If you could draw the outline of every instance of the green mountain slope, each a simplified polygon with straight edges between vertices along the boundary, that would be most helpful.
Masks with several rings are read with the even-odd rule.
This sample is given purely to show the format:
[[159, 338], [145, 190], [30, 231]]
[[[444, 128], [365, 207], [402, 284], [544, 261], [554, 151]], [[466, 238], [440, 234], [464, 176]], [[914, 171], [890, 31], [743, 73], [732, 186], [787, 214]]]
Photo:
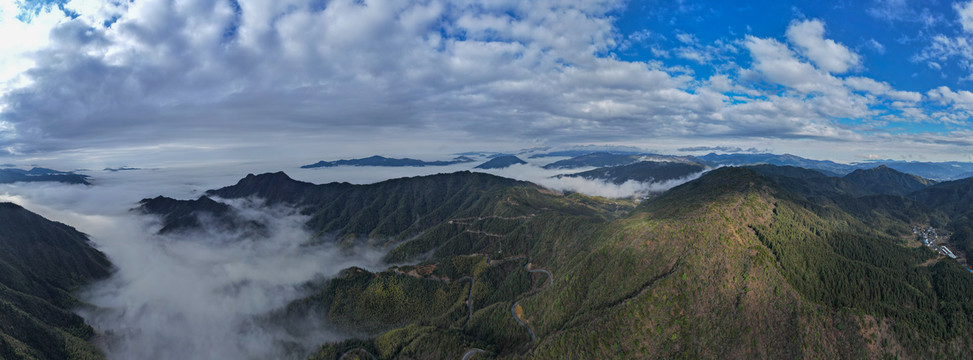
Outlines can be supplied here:
[[[290, 204], [301, 209], [302, 213], [311, 217], [307, 224], [309, 229], [322, 236], [334, 235], [349, 240], [354, 239], [397, 242], [416, 235], [453, 217], [474, 216], [497, 205], [505, 189], [520, 186], [536, 186], [514, 180], [481, 173], [462, 172], [411, 178], [395, 179], [368, 185], [355, 185], [340, 183], [317, 185], [296, 181], [281, 173], [249, 175], [235, 185], [207, 192], [207, 195], [228, 198], [258, 197], [270, 204]], [[205, 213], [210, 214], [220, 210], [203, 200], [177, 200], [161, 197], [142, 203], [140, 209], [145, 212], [163, 215], [166, 228], [199, 226], [199, 223], [185, 219]], [[233, 222], [233, 217], [226, 217], [223, 222]]]
[[950, 218], [948, 228], [953, 231], [950, 241], [954, 248], [967, 255], [973, 255], [973, 178], [940, 183], [911, 194], [910, 197], [924, 204], [929, 208], [948, 214]]
[[[516, 252], [495, 253], [490, 249], [458, 249], [460, 256], [441, 251], [423, 266], [436, 266], [428, 275], [391, 271], [374, 275], [391, 279], [413, 276], [433, 281], [439, 269], [459, 259], [480, 259], [480, 270], [469, 269], [451, 275], [453, 280], [518, 260], [549, 271], [558, 279], [551, 283], [537, 273], [495, 270], [504, 280], [478, 297], [474, 287], [472, 317], [462, 317], [463, 297], [440, 307], [439, 316], [385, 323], [387, 328], [406, 326], [376, 335], [375, 339], [327, 345], [314, 358], [330, 358], [361, 347], [381, 358], [408, 357], [459, 357], [475, 347], [487, 351], [477, 356], [553, 358], [678, 358], [801, 357], [824, 358], [892, 357], [915, 358], [960, 356], [969, 343], [971, 313], [962, 304], [970, 295], [971, 278], [952, 262], [942, 261], [931, 267], [921, 265], [933, 255], [924, 248], [907, 247], [899, 236], [862, 221], [845, 209], [846, 194], [838, 187], [827, 199], [820, 188], [809, 195], [786, 188], [771, 178], [746, 169], [719, 169], [695, 181], [676, 188], [622, 218], [600, 217], [597, 213], [569, 215], [554, 207], [531, 207], [524, 197], [516, 201], [521, 211], [536, 214], [507, 232], [492, 233], [493, 242], [515, 243]], [[570, 210], [572, 199], [537, 192], [522, 195], [536, 203], [560, 202]], [[413, 287], [383, 285], [383, 289], [400, 294], [423, 293]], [[538, 340], [516, 322], [511, 312], [519, 313]], [[462, 223], [478, 234], [487, 223]], [[858, 207], [885, 207], [882, 201], [866, 201]], [[352, 303], [365, 300], [357, 293], [346, 293]], [[486, 296], [508, 288], [508, 298]], [[873, 221], [895, 222], [895, 216], [878, 216]], [[340, 293], [343, 286], [333, 283], [327, 292]], [[442, 286], [466, 286], [456, 280]], [[375, 286], [371, 280], [357, 286]]]
[[392, 180], [372, 185], [327, 184], [317, 185], [296, 182], [281, 174], [249, 176], [236, 185], [208, 193], [223, 197], [267, 196], [267, 201], [297, 204], [311, 217], [308, 228], [344, 239], [367, 239], [392, 248], [386, 259], [402, 264], [376, 273], [351, 268], [336, 279], [314, 286], [313, 294], [288, 306], [277, 316], [320, 316], [348, 331], [362, 334], [360, 339], [322, 345], [312, 359], [365, 358], [459, 358], [472, 352], [479, 358], [915, 358], [961, 358], [973, 344], [973, 276], [953, 260], [939, 258], [926, 248], [910, 245], [912, 224], [955, 224], [969, 204], [955, 203], [973, 193], [966, 183], [938, 184], [909, 196], [879, 195], [854, 182], [796, 168], [763, 165], [749, 168], [719, 168], [635, 207], [624, 201], [554, 193], [528, 183], [468, 172]]
[[94, 335], [92, 328], [69, 310], [80, 305], [70, 292], [90, 282], [108, 276], [111, 265], [102, 253], [92, 248], [86, 236], [65, 225], [49, 221], [14, 204], [0, 202], [0, 359], [101, 359], [101, 354], [87, 340]]
[[857, 170], [845, 176], [844, 179], [860, 186], [875, 194], [904, 195], [923, 189], [936, 183], [934, 181], [922, 178], [918, 176], [900, 172], [883, 165], [878, 167], [866, 170], [862, 169]]

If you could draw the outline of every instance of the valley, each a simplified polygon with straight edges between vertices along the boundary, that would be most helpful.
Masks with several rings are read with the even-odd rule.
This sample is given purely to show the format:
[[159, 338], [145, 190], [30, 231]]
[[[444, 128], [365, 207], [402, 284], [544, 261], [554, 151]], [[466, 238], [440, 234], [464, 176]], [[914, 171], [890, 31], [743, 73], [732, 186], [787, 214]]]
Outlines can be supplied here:
[[973, 359], [973, 0], [770, 1], [488, 0], [0, 0], [0, 360], [281, 360], [846, 359], [907, 360]]
[[[886, 168], [859, 171], [845, 177], [831, 177], [815, 171], [786, 166], [721, 167], [646, 199], [612, 199], [552, 191], [531, 183], [473, 171], [395, 179], [364, 185], [341, 183], [315, 184], [294, 180], [283, 172], [248, 175], [233, 185], [206, 191], [195, 199], [145, 198], [132, 214], [157, 220], [149, 246], [174, 246], [263, 249], [280, 271], [289, 272], [291, 251], [274, 243], [301, 245], [307, 254], [347, 263], [324, 278], [312, 276], [294, 283], [296, 292], [253, 314], [231, 315], [276, 334], [264, 353], [311, 359], [469, 358], [680, 358], [753, 357], [902, 358], [961, 357], [973, 333], [973, 311], [964, 305], [973, 301], [973, 276], [964, 262], [969, 242], [969, 207], [961, 201], [973, 195], [969, 181], [930, 182]], [[81, 339], [124, 340], [104, 332], [107, 317], [94, 318], [86, 315], [96, 326]], [[380, 258], [367, 268], [341, 258], [360, 251], [374, 251]], [[255, 291], [253, 279], [227, 282], [236, 291]], [[302, 326], [333, 334], [328, 337], [303, 337]], [[138, 347], [113, 345], [108, 357], [118, 359], [118, 348], [136, 355]], [[303, 229], [285, 240], [274, 234], [295, 225]], [[100, 358], [103, 354], [89, 347], [81, 358]]]
[[[912, 230], [908, 223], [949, 216], [898, 195], [871, 195], [898, 188], [859, 187], [867, 181], [821, 183], [789, 167], [721, 168], [621, 212], [614, 210], [617, 200], [551, 194], [529, 183], [508, 183], [482, 175], [462, 173], [410, 179], [343, 189], [364, 196], [342, 206], [393, 207], [392, 219], [404, 212], [417, 220], [394, 227], [376, 219], [357, 218], [351, 223], [333, 221], [345, 216], [329, 207], [311, 206], [304, 213], [318, 213], [308, 225], [362, 231], [333, 233], [345, 241], [373, 243], [391, 248], [386, 261], [418, 260], [416, 267], [399, 265], [387, 272], [347, 272], [311, 296], [292, 305], [289, 311], [301, 313], [316, 309], [342, 328], [363, 330], [375, 336], [326, 345], [311, 357], [320, 360], [360, 347], [381, 358], [428, 356], [469, 356], [558, 358], [576, 352], [584, 357], [622, 356], [669, 357], [675, 356], [710, 357], [720, 353], [779, 356], [800, 354], [845, 357], [870, 348], [871, 356], [918, 357], [955, 353], [971, 328], [951, 320], [971, 316], [962, 309], [943, 317], [952, 302], [972, 295], [962, 290], [973, 284], [967, 270], [954, 262], [942, 260], [926, 269], [919, 265], [936, 255], [895, 240]], [[299, 188], [283, 176], [266, 174], [211, 193], [248, 196], [240, 189]], [[427, 203], [428, 195], [470, 204], [457, 214], [426, 221], [428, 214], [413, 207]], [[486, 185], [473, 191], [434, 193], [407, 184], [457, 180], [462, 178]], [[280, 192], [267, 198], [271, 203], [286, 198], [297, 205], [331, 197], [327, 185], [304, 189], [302, 197]], [[406, 190], [375, 198], [361, 190], [394, 186]], [[421, 304], [425, 311], [408, 315], [410, 304]], [[933, 348], [917, 346], [930, 343], [942, 344]], [[376, 243], [383, 234], [397, 234]], [[554, 273], [564, 280], [554, 284]], [[601, 332], [582, 331], [593, 326]]]

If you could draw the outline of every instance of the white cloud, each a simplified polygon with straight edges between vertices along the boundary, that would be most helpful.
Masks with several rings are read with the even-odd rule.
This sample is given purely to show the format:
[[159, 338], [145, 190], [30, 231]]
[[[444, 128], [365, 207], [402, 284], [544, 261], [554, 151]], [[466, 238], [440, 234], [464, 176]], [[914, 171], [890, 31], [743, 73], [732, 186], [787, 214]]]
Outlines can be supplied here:
[[[49, 46], [51, 41], [47, 33], [64, 21], [64, 15], [55, 7], [49, 6], [45, 9], [38, 9], [38, 13], [30, 17], [30, 22], [22, 22], [18, 18], [22, 11], [17, 1], [5, 1], [0, 3], [0, 34], [4, 34], [0, 38], [0, 97], [11, 90], [30, 84], [30, 79], [23, 75], [25, 71], [33, 67], [35, 63], [29, 54]], [[0, 111], [4, 110], [3, 105], [0, 101]]]
[[857, 54], [833, 40], [824, 38], [825, 28], [824, 23], [819, 20], [792, 21], [786, 32], [787, 39], [806, 57], [822, 70], [833, 73], [843, 73], [860, 66], [861, 59]]
[[[416, 150], [427, 154], [440, 147], [459, 152], [463, 146], [525, 143], [556, 144], [731, 136], [770, 139], [846, 135], [829, 117], [876, 117], [870, 106], [886, 100], [912, 101], [917, 94], [889, 90], [871, 97], [852, 91], [849, 84], [834, 74], [861, 66], [858, 56], [824, 36], [824, 25], [816, 20], [791, 23], [787, 42], [752, 37], [703, 43], [693, 34], [681, 33], [672, 40], [680, 46], [666, 49], [647, 42], [641, 44], [660, 60], [645, 62], [621, 60], [610, 53], [660, 35], [641, 31], [629, 36], [619, 36], [613, 13], [625, 4], [620, 1], [545, 1], [432, 0], [419, 2], [335, 0], [322, 9], [312, 0], [240, 0], [238, 13], [228, 1], [175, 2], [162, 0], [112, 3], [75, 0], [65, 6], [81, 14], [74, 21], [52, 11], [48, 28], [38, 28], [45, 39], [30, 50], [16, 50], [32, 71], [13, 70], [18, 85], [0, 84], [0, 148], [9, 149], [24, 161], [74, 161], [70, 167], [165, 166], [159, 163], [245, 161], [256, 156], [265, 161], [298, 161], [295, 154], [337, 153], [367, 156], [369, 150], [390, 155]], [[691, 67], [669, 67], [663, 61], [674, 56], [713, 66], [722, 77], [701, 80]], [[747, 49], [754, 60], [751, 66], [738, 63], [738, 51]], [[820, 54], [839, 55], [831, 61], [822, 60]]]
[[894, 90], [887, 82], [880, 82], [870, 78], [860, 77], [849, 77], [844, 80], [846, 85], [853, 89], [868, 92], [875, 95], [886, 96], [894, 100], [913, 102], [918, 102], [922, 100], [922, 94], [915, 92]]
[[966, 37], [950, 37], [940, 34], [932, 37], [930, 44], [913, 56], [911, 60], [915, 62], [926, 62], [928, 67], [938, 70], [942, 68], [941, 63], [955, 57], [961, 60], [959, 64], [969, 70], [973, 70], [973, 46]]
[[948, 105], [958, 109], [969, 110], [973, 110], [973, 92], [964, 90], [954, 91], [944, 85], [927, 92], [927, 96], [932, 100], [936, 101], [944, 105]]
[[685, 44], [692, 44], [697, 42], [697, 40], [695, 36], [691, 34], [685, 33], [678, 33], [676, 36], [679, 41]]
[[810, 64], [800, 61], [786, 45], [773, 39], [765, 39], [748, 36], [744, 43], [750, 52], [754, 62], [754, 68], [768, 80], [803, 93], [817, 92], [835, 94], [843, 91], [840, 80], [827, 73], [819, 71]]
[[505, 177], [532, 182], [552, 190], [575, 192], [593, 196], [598, 196], [612, 198], [620, 198], [645, 195], [651, 193], [659, 193], [699, 177], [708, 170], [687, 176], [686, 178], [676, 179], [660, 182], [646, 183], [630, 180], [620, 184], [615, 184], [607, 181], [597, 180], [590, 180], [579, 177], [555, 177], [562, 174], [582, 172], [593, 168], [565, 170], [548, 170], [533, 164], [515, 165], [504, 169], [484, 170], [478, 169], [474, 171], [484, 172]]
[[872, 48], [875, 52], [881, 55], [885, 54], [886, 49], [884, 45], [873, 38], [866, 42], [868, 46]]
[[961, 26], [965, 32], [973, 32], [973, 1], [964, 3], [954, 3], [953, 7], [957, 12]]

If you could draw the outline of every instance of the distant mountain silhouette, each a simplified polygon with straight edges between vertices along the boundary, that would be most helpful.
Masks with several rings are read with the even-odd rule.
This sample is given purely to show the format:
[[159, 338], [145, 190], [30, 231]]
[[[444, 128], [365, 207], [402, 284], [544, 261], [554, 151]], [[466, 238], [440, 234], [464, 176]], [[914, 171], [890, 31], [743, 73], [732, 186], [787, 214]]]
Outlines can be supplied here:
[[475, 168], [480, 169], [495, 169], [506, 168], [513, 165], [522, 164], [526, 164], [528, 163], [519, 158], [515, 156], [511, 155], [506, 155], [504, 156], [494, 157], [486, 162], [475, 167]]
[[83, 184], [88, 185], [87, 176], [71, 172], [61, 171], [51, 169], [35, 167], [29, 170], [25, 170], [13, 168], [0, 169], [0, 183], [31, 182], [58, 182], [74, 184]]
[[408, 158], [388, 158], [377, 155], [365, 158], [330, 161], [320, 161], [316, 163], [302, 166], [300, 167], [305, 169], [312, 168], [344, 166], [368, 166], [391, 167], [413, 167], [436, 166], [444, 166], [475, 161], [474, 159], [466, 156], [460, 156], [448, 161], [425, 161]]
[[589, 167], [604, 167], [626, 165], [637, 162], [642, 155], [638, 154], [619, 154], [604, 152], [596, 152], [579, 155], [569, 159], [557, 161], [543, 166], [546, 169], [571, 169]]

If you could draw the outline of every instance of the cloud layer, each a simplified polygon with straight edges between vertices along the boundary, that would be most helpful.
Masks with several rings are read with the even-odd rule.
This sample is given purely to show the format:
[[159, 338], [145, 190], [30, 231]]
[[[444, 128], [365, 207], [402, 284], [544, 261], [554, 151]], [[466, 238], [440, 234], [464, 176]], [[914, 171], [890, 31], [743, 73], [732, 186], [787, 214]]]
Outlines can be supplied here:
[[[949, 134], [904, 135], [893, 124], [924, 122], [966, 121], [948, 115], [959, 103], [896, 88], [886, 82], [855, 74], [870, 64], [854, 49], [829, 38], [829, 28], [822, 19], [795, 19], [776, 38], [745, 35], [708, 42], [684, 31], [676, 34], [680, 46], [670, 50], [676, 57], [715, 69], [705, 77], [690, 67], [667, 65], [669, 55], [635, 61], [618, 59], [614, 52], [660, 35], [648, 33], [627, 37], [618, 33], [615, 18], [630, 5], [620, 0], [516, 1], [449, 0], [402, 1], [382, 0], [192, 1], [93, 2], [74, 0], [62, 5], [37, 8], [27, 24], [15, 18], [19, 10], [8, 5], [0, 13], [3, 29], [45, 37], [32, 46], [0, 43], [11, 54], [0, 60], [15, 70], [0, 77], [0, 146], [21, 158], [70, 157], [108, 167], [129, 153], [153, 156], [161, 151], [181, 161], [255, 157], [267, 159], [311, 148], [323, 154], [364, 142], [385, 151], [451, 149], [474, 145], [605, 143], [651, 143], [661, 139], [678, 139], [683, 147], [722, 138], [741, 142], [768, 141], [786, 146], [791, 138], [879, 147], [892, 141], [907, 142], [929, 151], [968, 151], [969, 147], [936, 140]], [[945, 38], [930, 48], [926, 59], [966, 55], [964, 39]], [[955, 7], [963, 15], [968, 7]]]
[[[301, 323], [288, 322], [286, 327], [273, 321], [269, 314], [306, 294], [305, 283], [330, 278], [350, 265], [375, 270], [383, 269], [384, 250], [364, 247], [350, 249], [319, 242], [311, 242], [312, 236], [303, 229], [306, 218], [290, 208], [269, 208], [254, 200], [221, 200], [234, 206], [245, 219], [268, 225], [266, 235], [209, 226], [197, 231], [158, 236], [159, 219], [130, 212], [138, 200], [162, 194], [178, 198], [195, 198], [205, 190], [234, 183], [240, 176], [227, 169], [204, 171], [160, 169], [156, 170], [106, 172], [94, 186], [47, 183], [0, 184], [0, 201], [11, 201], [51, 219], [71, 225], [91, 236], [96, 246], [107, 255], [118, 269], [111, 277], [84, 290], [79, 296], [90, 305], [77, 310], [99, 332], [98, 345], [113, 359], [259, 359], [293, 357], [320, 344], [350, 337], [317, 318]], [[577, 178], [551, 178], [561, 172], [543, 169], [533, 164], [489, 172], [532, 181], [553, 189], [610, 197], [626, 197], [665, 190], [698, 176], [664, 183], [646, 184], [631, 181], [620, 185]], [[370, 183], [405, 175], [421, 175], [460, 170], [458, 166], [393, 169], [370, 167], [292, 171], [294, 178], [318, 182], [339, 181]]]
[[[274, 322], [271, 313], [306, 294], [305, 282], [332, 277], [344, 268], [356, 266], [374, 270], [384, 269], [382, 250], [370, 248], [340, 248], [329, 243], [310, 243], [312, 236], [303, 230], [304, 217], [287, 208], [269, 208], [247, 201], [230, 201], [246, 219], [266, 224], [268, 236], [230, 231], [217, 227], [171, 235], [156, 235], [159, 225], [157, 219], [128, 212], [140, 194], [151, 190], [137, 188], [148, 184], [142, 182], [119, 183], [94, 187], [55, 184], [2, 185], [0, 200], [16, 202], [47, 217], [69, 224], [90, 235], [97, 248], [104, 252], [118, 269], [111, 277], [84, 290], [79, 297], [89, 305], [77, 310], [101, 335], [95, 340], [111, 359], [260, 359], [298, 357], [324, 342], [340, 340], [352, 336], [336, 330], [319, 317], [297, 323], [291, 318], [286, 325]], [[163, 186], [155, 191], [186, 185], [169, 177], [166, 181], [152, 180]]]

